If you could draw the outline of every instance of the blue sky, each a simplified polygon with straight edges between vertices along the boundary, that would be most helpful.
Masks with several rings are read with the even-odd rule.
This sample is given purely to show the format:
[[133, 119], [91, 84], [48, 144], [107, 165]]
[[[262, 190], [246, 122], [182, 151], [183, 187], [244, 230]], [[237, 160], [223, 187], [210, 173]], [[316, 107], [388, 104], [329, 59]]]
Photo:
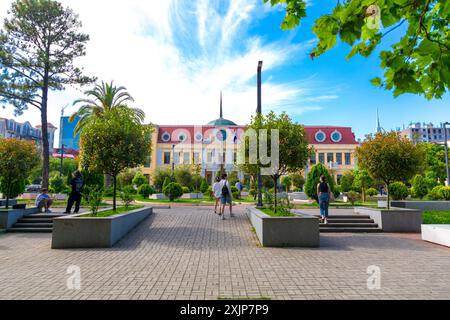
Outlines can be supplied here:
[[[219, 94], [223, 91], [225, 117], [241, 124], [246, 124], [256, 108], [256, 68], [258, 60], [263, 60], [263, 110], [287, 111], [296, 121], [309, 125], [336, 125], [351, 126], [359, 139], [374, 130], [376, 109], [379, 109], [382, 126], [388, 130], [416, 121], [437, 123], [450, 120], [450, 100], [448, 94], [441, 100], [428, 102], [422, 97], [409, 95], [393, 98], [392, 93], [372, 86], [369, 79], [383, 74], [379, 66], [378, 52], [398, 38], [400, 30], [385, 37], [386, 43], [369, 58], [354, 57], [348, 63], [345, 58], [350, 49], [346, 44], [339, 44], [332, 50], [313, 61], [307, 56], [314, 46], [315, 38], [311, 30], [314, 20], [323, 14], [330, 12], [335, 1], [310, 1], [307, 18], [303, 20], [301, 26], [291, 31], [282, 31], [279, 26], [284, 15], [283, 7], [274, 8], [263, 4], [263, 0], [199, 0], [195, 1], [173, 0], [76, 0], [60, 0], [64, 5], [69, 6], [80, 15], [84, 31], [92, 37], [87, 47], [87, 56], [75, 63], [85, 68], [86, 74], [97, 76], [100, 80], [111, 81], [126, 87], [136, 100], [133, 106], [142, 108], [147, 114], [147, 121], [159, 124], [205, 124], [218, 116]], [[70, 104], [83, 95], [78, 88], [67, 88], [65, 92], [51, 93], [49, 104], [49, 120], [58, 127], [61, 107], [67, 105], [66, 116], [77, 109]], [[35, 125], [39, 123], [38, 111], [31, 109], [17, 120], [28, 120]], [[4, 17], [12, 0], [0, 2], [0, 19]], [[12, 117], [12, 109], [0, 110], [0, 116]]]

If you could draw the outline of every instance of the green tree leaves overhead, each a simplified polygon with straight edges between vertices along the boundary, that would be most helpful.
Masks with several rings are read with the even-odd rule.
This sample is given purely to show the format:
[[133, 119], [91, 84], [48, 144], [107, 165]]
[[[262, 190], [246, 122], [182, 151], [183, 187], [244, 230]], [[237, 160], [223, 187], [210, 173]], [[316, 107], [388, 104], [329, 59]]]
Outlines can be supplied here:
[[[377, 77], [372, 80], [373, 85], [392, 91], [395, 97], [405, 93], [411, 93], [421, 95], [427, 99], [440, 98], [450, 89], [450, 1], [446, 0], [347, 0], [338, 1], [332, 12], [317, 19], [314, 25], [313, 30], [319, 40], [316, 47], [311, 53], [312, 58], [318, 57], [334, 47], [339, 39], [351, 46], [347, 59], [351, 58], [357, 54], [366, 57], [370, 56], [377, 47], [392, 31], [397, 30], [401, 32], [401, 39], [392, 45], [390, 49], [382, 51], [380, 55], [381, 67], [384, 72], [383, 78]], [[306, 0], [270, 0], [271, 6], [281, 4], [286, 6], [286, 15], [280, 27], [284, 30], [291, 29], [299, 25], [302, 18], [306, 16]], [[266, 4], [269, 0], [263, 0]]]

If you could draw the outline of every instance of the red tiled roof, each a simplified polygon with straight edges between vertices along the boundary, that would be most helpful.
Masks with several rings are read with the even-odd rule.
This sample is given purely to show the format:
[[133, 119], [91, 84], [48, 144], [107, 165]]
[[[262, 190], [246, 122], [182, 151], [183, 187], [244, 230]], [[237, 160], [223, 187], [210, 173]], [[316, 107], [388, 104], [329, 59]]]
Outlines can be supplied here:
[[[305, 126], [305, 130], [307, 135], [307, 138], [310, 144], [360, 144], [356, 140], [354, 133], [352, 131], [351, 127], [329, 126]], [[330, 136], [336, 131], [342, 134], [342, 139], [338, 142], [333, 141]], [[321, 131], [326, 135], [326, 139], [322, 142], [317, 141], [315, 137], [317, 133]]]

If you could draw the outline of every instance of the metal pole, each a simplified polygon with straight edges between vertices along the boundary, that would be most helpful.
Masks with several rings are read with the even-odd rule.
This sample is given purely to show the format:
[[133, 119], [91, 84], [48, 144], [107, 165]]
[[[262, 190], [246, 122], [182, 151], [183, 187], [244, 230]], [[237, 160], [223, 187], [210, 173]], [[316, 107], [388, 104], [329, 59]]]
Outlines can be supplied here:
[[[257, 75], [257, 109], [256, 111], [258, 116], [262, 113], [262, 109], [261, 84], [261, 73], [263, 62], [264, 61], [260, 61], [258, 62]], [[262, 170], [258, 169], [257, 181], [258, 185], [258, 193], [257, 206], [259, 207], [263, 207], [262, 192], [262, 180], [261, 171]]]
[[174, 160], [175, 162], [174, 155], [175, 155], [174, 152], [175, 145], [173, 143], [172, 148], [172, 180], [174, 180], [174, 174], [175, 164]]
[[62, 177], [63, 163], [64, 146], [64, 144], [61, 144], [61, 148], [60, 153], [61, 157], [60, 162], [60, 177]]
[[448, 150], [448, 144], [447, 137], [448, 139], [447, 132], [447, 128], [446, 126], [450, 124], [449, 122], [445, 122], [444, 125], [445, 144], [445, 152], [446, 170], [446, 185], [449, 186], [450, 186], [450, 172], [449, 167]]

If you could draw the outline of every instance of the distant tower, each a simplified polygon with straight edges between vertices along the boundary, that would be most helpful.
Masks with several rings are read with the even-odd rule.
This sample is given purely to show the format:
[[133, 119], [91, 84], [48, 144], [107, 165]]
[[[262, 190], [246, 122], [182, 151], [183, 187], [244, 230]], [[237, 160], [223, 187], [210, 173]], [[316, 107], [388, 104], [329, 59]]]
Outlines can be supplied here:
[[223, 113], [222, 98], [222, 91], [220, 91], [220, 117], [218, 118], [223, 119]]
[[382, 133], [384, 131], [382, 127], [381, 126], [379, 116], [379, 111], [377, 107], [376, 118], [376, 133]]

